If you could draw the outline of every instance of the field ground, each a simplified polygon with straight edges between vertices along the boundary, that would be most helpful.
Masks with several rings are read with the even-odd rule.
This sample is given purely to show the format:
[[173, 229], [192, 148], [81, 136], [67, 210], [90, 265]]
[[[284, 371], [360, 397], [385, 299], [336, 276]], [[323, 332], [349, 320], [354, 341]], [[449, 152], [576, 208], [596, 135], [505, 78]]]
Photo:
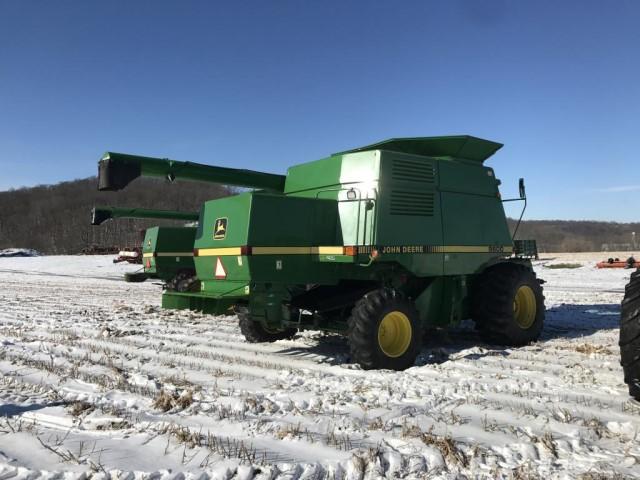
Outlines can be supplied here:
[[[640, 408], [629, 400], [618, 359], [619, 306], [630, 270], [596, 270], [593, 263], [612, 254], [545, 255], [535, 264], [538, 275], [546, 280], [547, 322], [541, 341], [524, 348], [497, 348], [481, 343], [469, 321], [453, 331], [437, 333], [428, 338], [415, 367], [403, 372], [366, 372], [349, 363], [348, 349], [343, 338], [310, 331], [274, 344], [247, 344], [239, 333], [236, 318], [160, 310], [160, 287], [157, 283], [127, 284], [121, 274], [136, 267], [111, 264], [111, 257], [0, 258], [0, 479], [73, 478], [196, 478], [376, 478], [381, 476], [411, 478], [640, 478]], [[584, 266], [574, 269], [548, 269], [546, 264], [575, 261]]]

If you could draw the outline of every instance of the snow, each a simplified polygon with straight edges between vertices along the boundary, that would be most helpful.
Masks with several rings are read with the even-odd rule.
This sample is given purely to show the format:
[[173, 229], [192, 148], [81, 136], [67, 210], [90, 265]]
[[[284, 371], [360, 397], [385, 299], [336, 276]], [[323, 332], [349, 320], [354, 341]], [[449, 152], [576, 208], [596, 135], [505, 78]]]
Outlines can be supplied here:
[[19, 248], [11, 248], [5, 249], [0, 250], [0, 257], [29, 257], [38, 256], [41, 254], [35, 250], [31, 249]]
[[[160, 283], [125, 283], [122, 274], [140, 267], [112, 263], [112, 256], [0, 257], [0, 479], [73, 478], [171, 479], [332, 478], [351, 479], [389, 477], [416, 478], [576, 478], [585, 474], [622, 478], [640, 477], [640, 408], [628, 398], [618, 358], [619, 307], [630, 270], [596, 270], [595, 263], [610, 254], [548, 254], [534, 265], [544, 284], [548, 317], [540, 341], [524, 348], [496, 348], [481, 342], [469, 321], [448, 332], [436, 332], [428, 338], [415, 366], [405, 372], [363, 371], [349, 362], [347, 343], [341, 337], [309, 331], [273, 344], [247, 344], [240, 334], [236, 318], [160, 309]], [[577, 269], [547, 269], [552, 263], [580, 263]]]

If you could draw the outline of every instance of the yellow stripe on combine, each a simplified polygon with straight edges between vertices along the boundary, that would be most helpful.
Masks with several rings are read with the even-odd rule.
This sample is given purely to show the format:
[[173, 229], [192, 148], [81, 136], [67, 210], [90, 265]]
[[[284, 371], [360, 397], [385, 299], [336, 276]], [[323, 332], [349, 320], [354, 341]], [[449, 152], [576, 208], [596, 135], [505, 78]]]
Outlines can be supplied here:
[[312, 254], [313, 252], [313, 247], [252, 247], [250, 252], [254, 255], [289, 255]]
[[200, 249], [196, 252], [198, 256], [237, 256], [242, 254], [240, 247], [226, 247], [222, 248], [216, 248]]
[[344, 255], [344, 247], [340, 246], [321, 246], [312, 248], [312, 253], [323, 255]]
[[500, 251], [496, 250], [496, 247], [488, 246], [444, 246], [440, 247], [435, 247], [435, 251], [438, 253], [511, 253], [514, 248], [511, 246], [503, 246], [497, 247], [503, 249]]
[[143, 253], [143, 258], [160, 257], [174, 257], [193, 256], [194, 254], [192, 251], [190, 252], [149, 252]]
[[[257, 246], [250, 249], [252, 255], [307, 255], [311, 254], [342, 255], [344, 252], [344, 246], [298, 247], [294, 246], [288, 247], [259, 247]], [[240, 247], [228, 247], [224, 248], [218, 248], [200, 249], [197, 253], [198, 256], [237, 256], [242, 254]]]
[[[296, 247], [293, 246], [289, 247], [250, 247], [250, 255], [307, 255], [311, 254], [322, 255], [345, 255], [344, 246]], [[513, 247], [509, 245], [498, 246], [433, 246], [428, 253], [513, 253]], [[197, 251], [197, 256], [238, 256], [243, 255], [242, 251], [240, 247], [225, 247], [223, 248], [211, 248], [201, 249]], [[174, 254], [167, 254], [167, 256], [174, 256]]]

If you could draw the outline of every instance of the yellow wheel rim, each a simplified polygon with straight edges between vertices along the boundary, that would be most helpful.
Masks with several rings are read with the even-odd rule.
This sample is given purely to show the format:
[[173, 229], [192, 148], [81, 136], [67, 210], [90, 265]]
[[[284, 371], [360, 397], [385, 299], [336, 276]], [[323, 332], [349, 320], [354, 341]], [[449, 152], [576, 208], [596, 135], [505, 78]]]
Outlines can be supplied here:
[[514, 319], [519, 327], [523, 329], [527, 329], [531, 327], [535, 321], [537, 310], [536, 300], [534, 292], [529, 286], [524, 285], [519, 287], [516, 293], [513, 304]]
[[383, 353], [389, 357], [395, 358], [404, 354], [407, 350], [410, 344], [412, 336], [412, 329], [411, 324], [407, 316], [403, 313], [399, 311], [393, 311], [385, 315], [379, 325], [378, 332], [378, 343]]

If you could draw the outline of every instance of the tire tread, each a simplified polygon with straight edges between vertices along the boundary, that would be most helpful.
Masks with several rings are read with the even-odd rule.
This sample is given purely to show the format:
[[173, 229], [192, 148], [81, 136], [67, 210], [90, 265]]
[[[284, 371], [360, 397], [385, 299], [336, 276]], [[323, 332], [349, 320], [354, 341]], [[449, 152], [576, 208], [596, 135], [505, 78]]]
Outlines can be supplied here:
[[[543, 289], [536, 277], [535, 272], [523, 265], [512, 263], [503, 263], [494, 266], [483, 272], [477, 280], [472, 301], [472, 316], [481, 335], [486, 342], [504, 345], [522, 346], [538, 339], [542, 330], [544, 319], [544, 300]], [[518, 335], [513, 335], [513, 293], [514, 285], [523, 283], [529, 285], [534, 291], [536, 297], [538, 309], [535, 324], [528, 330], [517, 331]]]
[[640, 269], [632, 273], [629, 283], [625, 286], [625, 296], [622, 302], [619, 343], [621, 356], [621, 363], [624, 373], [624, 381], [628, 385], [630, 395], [640, 401], [640, 300]]
[[418, 321], [412, 322], [412, 342], [407, 352], [402, 356], [394, 359], [382, 358], [377, 350], [377, 335], [379, 315], [382, 310], [390, 306], [396, 306], [403, 309], [415, 320], [419, 318], [417, 311], [412, 303], [393, 290], [383, 288], [368, 293], [356, 302], [349, 317], [347, 334], [349, 339], [350, 352], [352, 361], [359, 364], [364, 370], [383, 368], [402, 370], [413, 365], [420, 348], [420, 342], [421, 334]]
[[249, 343], [262, 343], [273, 342], [293, 337], [297, 332], [297, 330], [292, 328], [286, 329], [275, 333], [266, 331], [258, 321], [253, 320], [249, 312], [238, 312], [239, 325], [241, 332]]

